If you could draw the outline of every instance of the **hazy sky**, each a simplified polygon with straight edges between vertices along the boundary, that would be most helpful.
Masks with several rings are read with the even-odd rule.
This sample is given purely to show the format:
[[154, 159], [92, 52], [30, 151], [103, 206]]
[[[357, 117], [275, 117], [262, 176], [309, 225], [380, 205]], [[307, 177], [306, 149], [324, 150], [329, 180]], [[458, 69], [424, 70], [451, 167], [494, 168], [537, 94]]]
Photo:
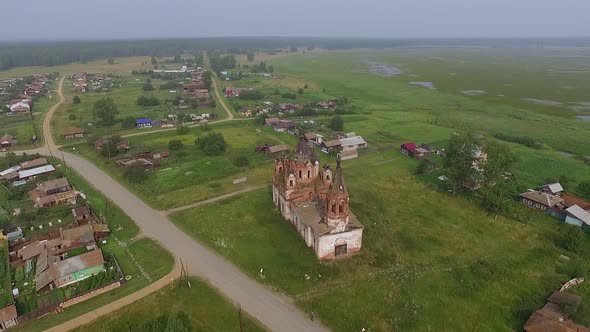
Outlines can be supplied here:
[[363, 0], [359, 1], [341, 0], [228, 0], [215, 1], [189, 0], [33, 0], [25, 1], [1, 0], [0, 13], [0, 40], [79, 39], [105, 39], [224, 36], [339, 36], [403, 38], [408, 37], [567, 37], [590, 36], [590, 0]]

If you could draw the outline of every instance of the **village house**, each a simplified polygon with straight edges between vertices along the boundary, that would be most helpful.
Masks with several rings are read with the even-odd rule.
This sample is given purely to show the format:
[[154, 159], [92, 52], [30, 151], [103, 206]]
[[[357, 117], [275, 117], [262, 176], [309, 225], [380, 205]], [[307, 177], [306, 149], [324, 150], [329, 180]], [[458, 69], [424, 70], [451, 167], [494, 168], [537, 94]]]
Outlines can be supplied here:
[[590, 227], [590, 212], [584, 209], [577, 205], [573, 205], [573, 206], [566, 208], [565, 211], [567, 213], [564, 221], [569, 224], [584, 228]]
[[240, 89], [234, 88], [225, 88], [224, 90], [224, 94], [226, 98], [234, 98], [239, 97], [240, 93]]
[[253, 112], [251, 108], [247, 107], [243, 107], [239, 109], [238, 112], [245, 117], [251, 117], [253, 114]]
[[78, 127], [72, 126], [67, 126], [69, 127], [65, 127], [63, 131], [63, 136], [65, 140], [70, 139], [83, 138], [84, 136], [84, 129]]
[[14, 146], [18, 143], [17, 142], [12, 135], [6, 134], [4, 134], [0, 139], [0, 148], [3, 149], [9, 148]]
[[27, 114], [31, 112], [31, 108], [30, 103], [24, 101], [20, 101], [16, 103], [11, 105], [10, 106], [10, 113], [15, 114]]
[[528, 206], [547, 213], [560, 220], [564, 220], [565, 216], [563, 212], [564, 204], [563, 206], [564, 201], [562, 198], [543, 192], [530, 190], [519, 195], [521, 203]]
[[336, 169], [332, 171], [329, 166], [320, 167], [319, 161], [302, 137], [295, 150], [285, 158], [279, 158], [275, 160], [275, 174], [273, 180], [273, 201], [285, 219], [291, 223], [303, 238], [308, 247], [312, 248], [318, 259], [327, 260], [356, 253], [361, 250], [362, 244], [363, 226], [349, 209], [349, 195], [343, 179], [341, 162], [338, 157]]
[[48, 164], [48, 162], [46, 158], [38, 158], [31, 160], [22, 162], [19, 164], [21, 169], [23, 170], [30, 169], [46, 165]]
[[323, 109], [336, 108], [337, 104], [336, 102], [332, 101], [322, 101], [317, 103], [316, 102], [316, 107], [323, 108]]
[[409, 142], [402, 144], [400, 147], [400, 152], [410, 157], [414, 158], [419, 159], [428, 155], [429, 151], [421, 147], [419, 147], [413, 142]]
[[48, 181], [38, 184], [36, 188], [28, 192], [28, 196], [33, 202], [35, 207], [48, 207], [56, 205], [68, 204], [70, 205], [75, 204], [80, 193], [72, 188], [66, 178], [57, 179]]
[[152, 126], [152, 120], [149, 118], [140, 118], [136, 120], [136, 126], [139, 128], [151, 128]]
[[292, 132], [296, 129], [296, 125], [294, 122], [287, 120], [280, 120], [272, 124], [272, 126], [276, 132]]
[[317, 143], [318, 137], [316, 133], [312, 132], [308, 132], [303, 135], [306, 141], [310, 146]]
[[93, 215], [89, 207], [87, 206], [83, 206], [81, 207], [77, 207], [72, 209], [71, 211], [75, 221], [80, 225], [85, 224], [92, 220], [94, 220]]
[[358, 158], [358, 151], [357, 149], [361, 148], [365, 148], [368, 146], [366, 141], [360, 136], [354, 134], [347, 137], [339, 139], [340, 144], [341, 156], [341, 160], [347, 160], [355, 158]]
[[322, 152], [326, 153], [333, 152], [339, 152], [341, 148], [341, 145], [340, 140], [336, 139], [337, 140], [324, 141], [320, 144], [320, 148]]
[[577, 324], [573, 321], [564, 313], [562, 308], [566, 306], [576, 311], [581, 300], [580, 296], [563, 292], [554, 292], [547, 300], [547, 302], [543, 308], [534, 312], [529, 318], [524, 326], [524, 330], [527, 332], [550, 332], [554, 331], [573, 332], [590, 332], [589, 328]]
[[271, 117], [266, 119], [265, 120], [265, 124], [269, 126], [274, 127], [275, 124], [280, 121], [280, 119], [275, 117]]
[[77, 256], [53, 263], [48, 268], [37, 275], [35, 279], [36, 287], [36, 291], [40, 291], [46, 289], [51, 289], [63, 287], [68, 285], [85, 279], [105, 271], [104, 258], [101, 250], [97, 249]]
[[303, 108], [303, 105], [297, 104], [286, 103], [282, 103], [280, 104], [279, 105], [279, 109], [284, 112], [294, 113], [294, 111], [298, 110]]

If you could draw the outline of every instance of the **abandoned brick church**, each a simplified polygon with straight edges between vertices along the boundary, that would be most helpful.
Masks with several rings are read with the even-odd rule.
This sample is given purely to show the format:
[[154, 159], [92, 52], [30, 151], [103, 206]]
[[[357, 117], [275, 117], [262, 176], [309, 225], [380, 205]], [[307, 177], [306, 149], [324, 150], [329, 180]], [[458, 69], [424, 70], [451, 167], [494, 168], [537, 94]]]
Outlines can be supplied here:
[[314, 250], [319, 259], [328, 260], [358, 252], [362, 247], [363, 226], [349, 208], [349, 195], [343, 179], [340, 156], [338, 157], [336, 169], [334, 171], [328, 166], [321, 167], [318, 159], [306, 142], [301, 138], [294, 152], [284, 157], [275, 160], [275, 170], [273, 182], [273, 201], [286, 220], [290, 221], [304, 239], [307, 245]]

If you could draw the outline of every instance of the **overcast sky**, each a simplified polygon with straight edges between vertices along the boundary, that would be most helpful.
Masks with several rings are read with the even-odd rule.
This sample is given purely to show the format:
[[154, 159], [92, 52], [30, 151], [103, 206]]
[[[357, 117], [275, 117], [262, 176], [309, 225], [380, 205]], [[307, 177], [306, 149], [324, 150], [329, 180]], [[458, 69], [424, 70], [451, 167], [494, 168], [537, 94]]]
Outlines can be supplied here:
[[1, 0], [0, 11], [0, 40], [34, 40], [155, 38], [172, 37], [259, 36], [318, 36], [410, 38], [415, 37], [567, 37], [590, 36], [590, 0], [325, 0], [225, 0], [219, 1], [185, 0], [45, 0]]

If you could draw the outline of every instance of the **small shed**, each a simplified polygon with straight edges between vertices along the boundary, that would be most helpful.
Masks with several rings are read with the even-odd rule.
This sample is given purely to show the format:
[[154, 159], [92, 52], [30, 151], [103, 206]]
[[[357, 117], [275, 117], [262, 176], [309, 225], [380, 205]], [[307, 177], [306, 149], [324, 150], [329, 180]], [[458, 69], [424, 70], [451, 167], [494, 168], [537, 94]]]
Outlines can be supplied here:
[[65, 128], [64, 127], [63, 134], [64, 139], [68, 139], [83, 138], [84, 136], [84, 129], [77, 127], [73, 126], [69, 126]]

